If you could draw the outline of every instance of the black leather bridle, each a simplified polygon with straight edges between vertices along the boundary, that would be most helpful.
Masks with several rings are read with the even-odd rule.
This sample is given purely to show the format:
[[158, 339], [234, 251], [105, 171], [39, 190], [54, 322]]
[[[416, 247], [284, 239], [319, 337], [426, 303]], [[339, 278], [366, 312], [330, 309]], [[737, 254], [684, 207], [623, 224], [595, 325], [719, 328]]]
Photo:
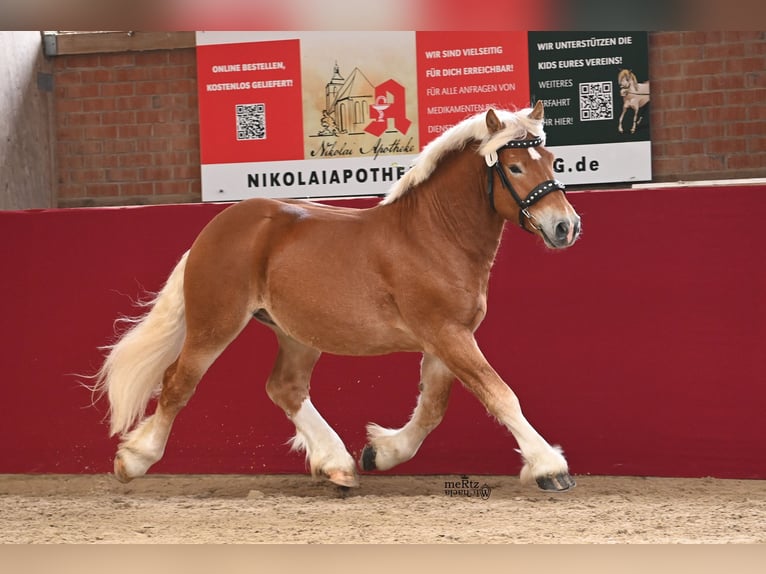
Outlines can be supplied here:
[[495, 212], [494, 195], [494, 170], [498, 174], [503, 185], [513, 198], [519, 209], [519, 226], [526, 231], [533, 232], [524, 225], [525, 217], [532, 226], [539, 229], [533, 222], [534, 216], [527, 210], [548, 194], [558, 190], [566, 193], [564, 184], [555, 179], [543, 181], [530, 191], [526, 198], [522, 199], [511, 184], [499, 160], [498, 152], [504, 149], [528, 148], [540, 146], [543, 140], [539, 136], [532, 139], [518, 140], [512, 140], [497, 149], [497, 151], [486, 155], [485, 160], [487, 164], [488, 186], [488, 194], [491, 207]]

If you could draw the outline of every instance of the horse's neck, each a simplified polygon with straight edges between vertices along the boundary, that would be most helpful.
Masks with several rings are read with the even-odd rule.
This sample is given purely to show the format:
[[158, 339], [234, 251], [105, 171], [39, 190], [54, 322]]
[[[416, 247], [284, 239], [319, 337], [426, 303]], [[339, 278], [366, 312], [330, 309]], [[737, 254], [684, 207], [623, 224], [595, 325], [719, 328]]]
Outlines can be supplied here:
[[444, 246], [445, 252], [455, 250], [461, 252], [469, 259], [488, 268], [492, 263], [501, 240], [504, 221], [490, 206], [487, 191], [486, 165], [472, 148], [450, 153], [444, 158], [431, 176], [396, 202], [403, 211], [400, 215], [407, 222], [413, 231], [435, 239]]

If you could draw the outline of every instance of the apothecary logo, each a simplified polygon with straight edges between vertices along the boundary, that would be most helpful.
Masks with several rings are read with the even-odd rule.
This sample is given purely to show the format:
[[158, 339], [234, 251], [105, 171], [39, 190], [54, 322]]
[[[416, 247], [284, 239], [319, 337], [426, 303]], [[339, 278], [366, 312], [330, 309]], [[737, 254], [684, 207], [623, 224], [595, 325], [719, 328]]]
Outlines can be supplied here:
[[489, 485], [485, 483], [480, 485], [479, 481], [472, 480], [468, 475], [461, 475], [459, 480], [449, 481], [445, 481], [444, 486], [445, 495], [452, 497], [472, 497], [486, 500], [490, 497], [492, 489]]
[[[336, 61], [331, 78], [324, 86], [324, 107], [318, 120], [317, 131], [308, 135], [313, 141], [308, 151], [308, 156], [326, 158], [372, 156], [417, 153], [416, 137], [408, 134], [412, 122], [407, 116], [405, 86], [390, 78], [376, 85], [372, 84], [360, 68], [356, 67], [346, 77], [342, 74]], [[368, 136], [375, 136], [375, 140], [370, 141]]]

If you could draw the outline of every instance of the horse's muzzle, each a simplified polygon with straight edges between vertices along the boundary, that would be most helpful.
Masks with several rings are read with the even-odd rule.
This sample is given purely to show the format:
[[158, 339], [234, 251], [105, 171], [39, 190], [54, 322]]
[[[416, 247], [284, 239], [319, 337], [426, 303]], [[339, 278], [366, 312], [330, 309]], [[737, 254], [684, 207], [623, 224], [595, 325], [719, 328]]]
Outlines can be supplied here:
[[550, 247], [558, 249], [565, 248], [573, 245], [580, 235], [581, 229], [581, 224], [580, 217], [575, 215], [574, 218], [564, 218], [559, 220], [553, 225], [550, 233], [543, 233], [545, 238]]

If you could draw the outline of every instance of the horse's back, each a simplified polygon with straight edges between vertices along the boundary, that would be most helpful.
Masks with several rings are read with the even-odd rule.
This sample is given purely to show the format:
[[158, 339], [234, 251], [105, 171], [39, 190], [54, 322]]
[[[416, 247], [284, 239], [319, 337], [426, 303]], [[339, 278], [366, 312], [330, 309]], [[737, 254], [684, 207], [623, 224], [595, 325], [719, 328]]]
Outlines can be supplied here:
[[226, 277], [239, 284], [248, 283], [263, 277], [270, 263], [281, 257], [295, 258], [305, 251], [315, 252], [318, 245], [329, 242], [336, 246], [344, 242], [344, 237], [357, 239], [361, 228], [360, 216], [363, 210], [334, 207], [308, 202], [254, 198], [230, 206], [213, 218], [196, 238], [189, 255], [188, 272], [194, 273], [197, 268], [204, 268], [204, 274], [208, 276]]
[[341, 222], [347, 225], [359, 220], [364, 210], [330, 206], [299, 200], [280, 200], [264, 198], [253, 198], [233, 205], [224, 210], [211, 220], [198, 236], [192, 248], [193, 251], [206, 251], [212, 249], [218, 252], [236, 250], [237, 246], [251, 250], [258, 247], [264, 248], [268, 245], [289, 241], [297, 234], [302, 233], [303, 228], [313, 228], [318, 224], [329, 224]]

